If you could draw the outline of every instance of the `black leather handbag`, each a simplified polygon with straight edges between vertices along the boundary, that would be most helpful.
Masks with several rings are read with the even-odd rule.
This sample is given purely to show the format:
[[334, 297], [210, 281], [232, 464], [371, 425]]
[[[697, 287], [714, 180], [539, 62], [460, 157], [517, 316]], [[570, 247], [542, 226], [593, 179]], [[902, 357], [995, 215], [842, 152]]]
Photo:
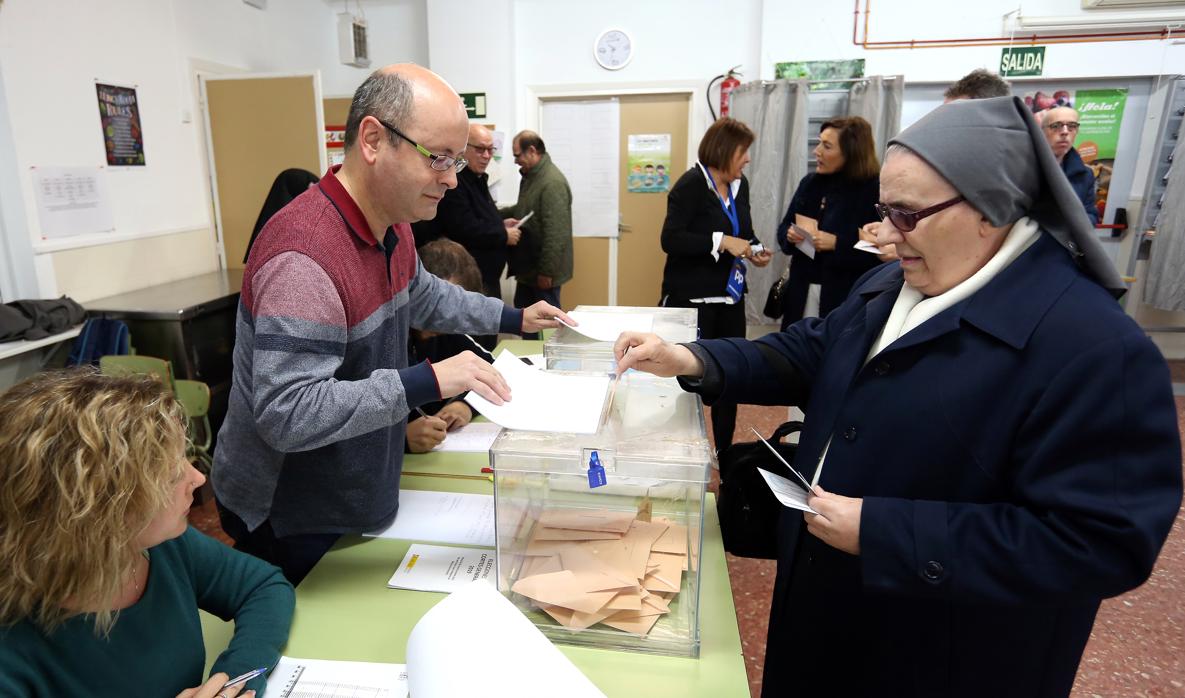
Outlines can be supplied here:
[[[761, 474], [757, 472], [758, 468], [794, 480], [793, 476], [783, 464], [776, 459], [760, 441], [735, 443], [723, 451], [719, 456], [720, 484], [717, 500], [717, 508], [725, 551], [737, 556], [764, 559], [777, 559], [777, 527], [783, 505], [773, 495]], [[802, 422], [791, 421], [781, 424], [769, 439], [770, 443], [787, 462], [792, 462], [798, 445], [782, 443], [784, 437], [802, 430]]]
[[770, 286], [765, 303], [762, 311], [764, 315], [772, 319], [779, 319], [783, 314], [782, 303], [782, 299], [788, 279], [789, 273], [789, 266], [786, 271], [775, 283]]

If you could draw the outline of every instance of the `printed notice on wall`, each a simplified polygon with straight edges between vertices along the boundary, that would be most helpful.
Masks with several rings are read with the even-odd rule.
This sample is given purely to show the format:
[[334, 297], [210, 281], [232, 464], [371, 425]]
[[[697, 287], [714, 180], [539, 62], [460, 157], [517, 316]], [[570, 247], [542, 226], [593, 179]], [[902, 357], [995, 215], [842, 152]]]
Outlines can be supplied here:
[[135, 88], [96, 83], [98, 102], [108, 166], [145, 166], [145, 160], [143, 134]]
[[627, 181], [627, 191], [633, 193], [664, 193], [669, 190], [671, 159], [671, 134], [628, 134]]
[[113, 217], [103, 167], [32, 167], [32, 174], [42, 239], [60, 238], [84, 234], [107, 232], [114, 230]]

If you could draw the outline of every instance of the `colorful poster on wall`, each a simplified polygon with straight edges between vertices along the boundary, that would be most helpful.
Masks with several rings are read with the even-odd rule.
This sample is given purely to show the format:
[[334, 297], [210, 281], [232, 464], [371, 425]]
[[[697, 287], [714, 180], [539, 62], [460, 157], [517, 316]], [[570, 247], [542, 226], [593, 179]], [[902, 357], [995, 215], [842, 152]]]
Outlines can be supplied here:
[[136, 88], [97, 83], [96, 88], [107, 161], [109, 166], [142, 166], [146, 165], [142, 129], [138, 106]]
[[840, 89], [845, 90], [850, 86], [852, 78], [864, 78], [865, 59], [856, 59], [811, 61], [780, 62], [775, 64], [775, 78], [780, 79], [806, 78], [812, 80], [823, 80], [828, 78], [841, 81], [837, 82], [812, 82], [809, 88], [813, 90]]
[[326, 125], [324, 133], [327, 158], [327, 162], [330, 167], [344, 163], [344, 159], [345, 125]]
[[1024, 100], [1039, 121], [1047, 110], [1056, 107], [1071, 107], [1078, 112], [1079, 129], [1074, 144], [1083, 161], [1094, 173], [1097, 185], [1097, 204], [1101, 221], [1106, 205], [1124, 110], [1126, 105], [1127, 89], [1116, 89], [1054, 90], [1051, 94], [1041, 91], [1024, 94]]
[[627, 176], [627, 191], [633, 193], [664, 193], [670, 190], [671, 134], [667, 134], [632, 134], [628, 135]]

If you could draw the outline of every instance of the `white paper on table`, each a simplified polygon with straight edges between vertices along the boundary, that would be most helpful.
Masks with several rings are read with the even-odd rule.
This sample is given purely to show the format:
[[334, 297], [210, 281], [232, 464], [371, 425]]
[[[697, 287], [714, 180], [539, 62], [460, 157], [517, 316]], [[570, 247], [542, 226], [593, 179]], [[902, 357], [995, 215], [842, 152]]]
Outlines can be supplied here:
[[799, 242], [795, 244], [795, 247], [809, 258], [814, 259], [816, 250], [812, 239], [808, 234]]
[[364, 536], [408, 540], [494, 547], [495, 541], [494, 514], [494, 503], [492, 495], [422, 491], [402, 489], [399, 493], [399, 507], [394, 521], [387, 529], [365, 533]]
[[471, 422], [455, 431], [447, 432], [445, 440], [432, 449], [433, 451], [448, 452], [488, 452], [494, 441], [502, 429], [499, 425], [487, 422]]
[[525, 360], [529, 362], [531, 366], [538, 368], [545, 368], [546, 362], [543, 354], [532, 354], [520, 357], [520, 360]]
[[416, 698], [452, 698], [474, 694], [493, 696], [513, 695], [520, 698], [605, 698], [604, 694], [525, 617], [523, 613], [487, 582], [474, 582], [448, 596], [427, 612], [414, 627], [408, 639], [406, 652], [410, 692]]
[[412, 544], [388, 583], [388, 587], [422, 591], [453, 592], [477, 580], [487, 580], [494, 568], [495, 557], [493, 549], [462, 548], [421, 544]]
[[408, 688], [406, 665], [364, 662], [312, 659], [301, 659], [284, 656], [270, 673], [267, 683], [267, 696], [282, 698], [312, 696], [323, 698], [407, 698]]
[[786, 507], [817, 514], [807, 503], [807, 493], [800, 486], [785, 478], [762, 469], [758, 467], [758, 470], [777, 499]]
[[512, 399], [502, 405], [495, 405], [472, 390], [463, 399], [490, 421], [510, 429], [588, 434], [596, 433], [610, 383], [609, 376], [560, 374], [540, 370], [526, 365], [508, 351], [502, 350], [493, 365], [502, 375], [512, 392]]
[[880, 255], [881, 251], [879, 247], [872, 243], [864, 240], [859, 240], [853, 247], [858, 250]]
[[625, 331], [648, 333], [652, 331], [654, 316], [649, 313], [626, 313], [581, 311], [575, 310], [567, 313], [578, 325], [565, 325], [577, 333], [598, 341], [614, 341]]

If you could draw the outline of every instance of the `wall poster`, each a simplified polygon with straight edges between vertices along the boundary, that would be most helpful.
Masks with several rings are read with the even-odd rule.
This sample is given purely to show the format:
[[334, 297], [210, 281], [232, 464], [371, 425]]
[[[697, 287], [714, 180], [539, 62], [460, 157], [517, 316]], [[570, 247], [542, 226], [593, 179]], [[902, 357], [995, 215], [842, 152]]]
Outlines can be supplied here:
[[145, 158], [142, 126], [139, 112], [136, 88], [96, 83], [96, 88], [107, 161], [108, 166], [145, 166]]
[[627, 172], [627, 191], [631, 193], [664, 193], [670, 190], [671, 134], [629, 134], [628, 139]]

